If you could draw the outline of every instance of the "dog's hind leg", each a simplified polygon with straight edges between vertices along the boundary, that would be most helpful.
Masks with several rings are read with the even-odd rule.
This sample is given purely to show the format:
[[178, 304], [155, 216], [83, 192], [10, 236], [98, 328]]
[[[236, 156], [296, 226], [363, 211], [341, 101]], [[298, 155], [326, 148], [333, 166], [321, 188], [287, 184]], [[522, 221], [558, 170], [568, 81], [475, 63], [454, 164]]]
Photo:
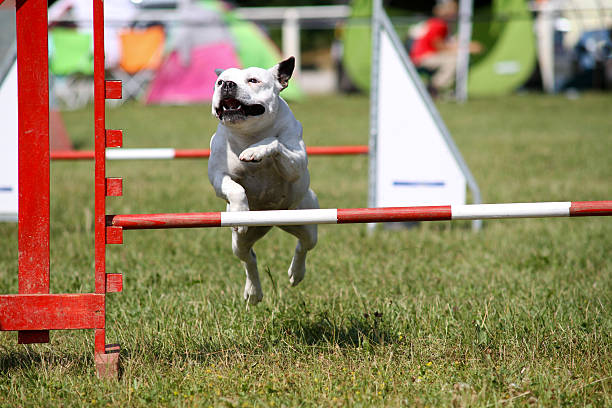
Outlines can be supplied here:
[[[289, 279], [291, 286], [295, 286], [303, 280], [306, 270], [306, 256], [308, 251], [314, 248], [317, 242], [317, 224], [312, 225], [290, 226], [285, 226], [279, 227], [283, 230], [290, 233], [298, 238], [298, 242], [288, 272]], [[320, 208], [316, 194], [310, 189], [297, 209], [315, 209]]]
[[236, 230], [232, 230], [232, 248], [234, 255], [238, 257], [244, 264], [246, 275], [246, 282], [244, 292], [244, 299], [251, 304], [257, 304], [262, 300], [263, 296], [257, 265], [256, 255], [252, 248], [255, 242], [266, 234], [272, 227], [250, 227], [243, 233]]

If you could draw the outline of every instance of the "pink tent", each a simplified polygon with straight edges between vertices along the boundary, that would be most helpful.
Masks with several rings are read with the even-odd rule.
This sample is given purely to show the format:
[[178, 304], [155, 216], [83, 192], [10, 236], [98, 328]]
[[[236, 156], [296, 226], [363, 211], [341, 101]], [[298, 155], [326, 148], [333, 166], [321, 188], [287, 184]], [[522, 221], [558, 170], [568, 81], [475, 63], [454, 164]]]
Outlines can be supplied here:
[[209, 102], [212, 98], [214, 86], [216, 79], [215, 69], [224, 69], [241, 66], [233, 44], [229, 42], [220, 42], [212, 44], [196, 46], [191, 49], [190, 60], [187, 64], [183, 63], [178, 51], [173, 51], [160, 67], [150, 86], [146, 99], [146, 103], [163, 104], [181, 104]]

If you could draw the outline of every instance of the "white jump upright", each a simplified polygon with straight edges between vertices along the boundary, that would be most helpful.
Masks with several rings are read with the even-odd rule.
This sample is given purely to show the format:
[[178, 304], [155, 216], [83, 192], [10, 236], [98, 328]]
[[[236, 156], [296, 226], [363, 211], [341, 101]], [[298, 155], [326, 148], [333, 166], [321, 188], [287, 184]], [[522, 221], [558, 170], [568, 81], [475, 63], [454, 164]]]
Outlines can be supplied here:
[[[461, 205], [466, 203], [466, 186], [470, 189], [472, 201], [477, 204], [481, 202], [480, 192], [476, 182], [423, 84], [403, 45], [383, 8], [381, 0], [374, 0], [372, 18], [372, 62], [370, 104], [370, 185], [368, 206], [373, 207], [455, 204]], [[476, 220], [473, 227], [478, 230], [480, 223]]]

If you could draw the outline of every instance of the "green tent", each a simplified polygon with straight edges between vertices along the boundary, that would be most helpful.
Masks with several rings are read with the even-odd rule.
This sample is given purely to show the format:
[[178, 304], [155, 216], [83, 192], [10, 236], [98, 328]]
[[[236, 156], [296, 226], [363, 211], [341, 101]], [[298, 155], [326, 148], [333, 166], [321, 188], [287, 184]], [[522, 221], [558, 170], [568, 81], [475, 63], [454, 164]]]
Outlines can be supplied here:
[[[533, 30], [533, 21], [526, 2], [522, 0], [494, 0], [490, 11], [477, 11], [474, 16], [472, 39], [484, 45], [485, 51], [481, 54], [471, 56], [471, 60], [468, 81], [468, 94], [474, 96], [498, 95], [510, 93], [521, 86], [529, 77], [533, 71], [536, 61], [535, 38]], [[492, 21], [488, 22], [479, 17], [484, 13], [490, 13]]]
[[[483, 44], [485, 48], [483, 54], [471, 56], [468, 83], [468, 93], [472, 96], [499, 95], [511, 92], [523, 84], [532, 73], [536, 61], [535, 40], [532, 17], [524, 0], [492, 0], [490, 7], [475, 10], [472, 39]], [[371, 17], [372, 0], [354, 0], [352, 15], [345, 30], [343, 64], [352, 80], [360, 89], [368, 90], [370, 85], [371, 33], [368, 19]]]

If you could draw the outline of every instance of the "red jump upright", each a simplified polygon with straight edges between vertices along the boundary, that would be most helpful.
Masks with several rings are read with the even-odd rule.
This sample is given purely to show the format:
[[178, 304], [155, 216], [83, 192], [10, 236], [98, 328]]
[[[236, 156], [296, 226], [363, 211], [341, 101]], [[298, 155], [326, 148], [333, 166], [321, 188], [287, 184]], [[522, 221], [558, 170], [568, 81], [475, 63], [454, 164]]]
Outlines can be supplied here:
[[[16, 25], [18, 84], [18, 189], [19, 205], [18, 220], [19, 224], [18, 239], [19, 256], [18, 261], [19, 294], [49, 294], [50, 261], [49, 242], [50, 183], [49, 158], [49, 109], [47, 31], [47, 0], [19, 0], [16, 4]], [[18, 335], [18, 342], [22, 344], [48, 342], [50, 333], [46, 330], [21, 330]], [[20, 304], [25, 297], [18, 296], [16, 302]], [[30, 310], [23, 304], [19, 306]], [[3, 321], [0, 326], [4, 327]]]
[[95, 135], [96, 139], [95, 202], [95, 293], [50, 294], [50, 175], [47, 0], [16, 0], [16, 27], [18, 82], [18, 182], [19, 196], [18, 223], [18, 294], [0, 295], [0, 331], [18, 331], [18, 343], [49, 343], [49, 330], [66, 329], [95, 329], [95, 358], [98, 375], [102, 377], [116, 377], [118, 370], [118, 346], [105, 343], [105, 293], [121, 290], [121, 275], [105, 273], [105, 195], [109, 192], [116, 196], [120, 190], [117, 178], [107, 184], [105, 173], [106, 134], [111, 136], [109, 146], [117, 146], [117, 132], [105, 131], [104, 99], [121, 97], [121, 84], [114, 81], [106, 82], [104, 76], [103, 0], [94, 0], [95, 80]]

